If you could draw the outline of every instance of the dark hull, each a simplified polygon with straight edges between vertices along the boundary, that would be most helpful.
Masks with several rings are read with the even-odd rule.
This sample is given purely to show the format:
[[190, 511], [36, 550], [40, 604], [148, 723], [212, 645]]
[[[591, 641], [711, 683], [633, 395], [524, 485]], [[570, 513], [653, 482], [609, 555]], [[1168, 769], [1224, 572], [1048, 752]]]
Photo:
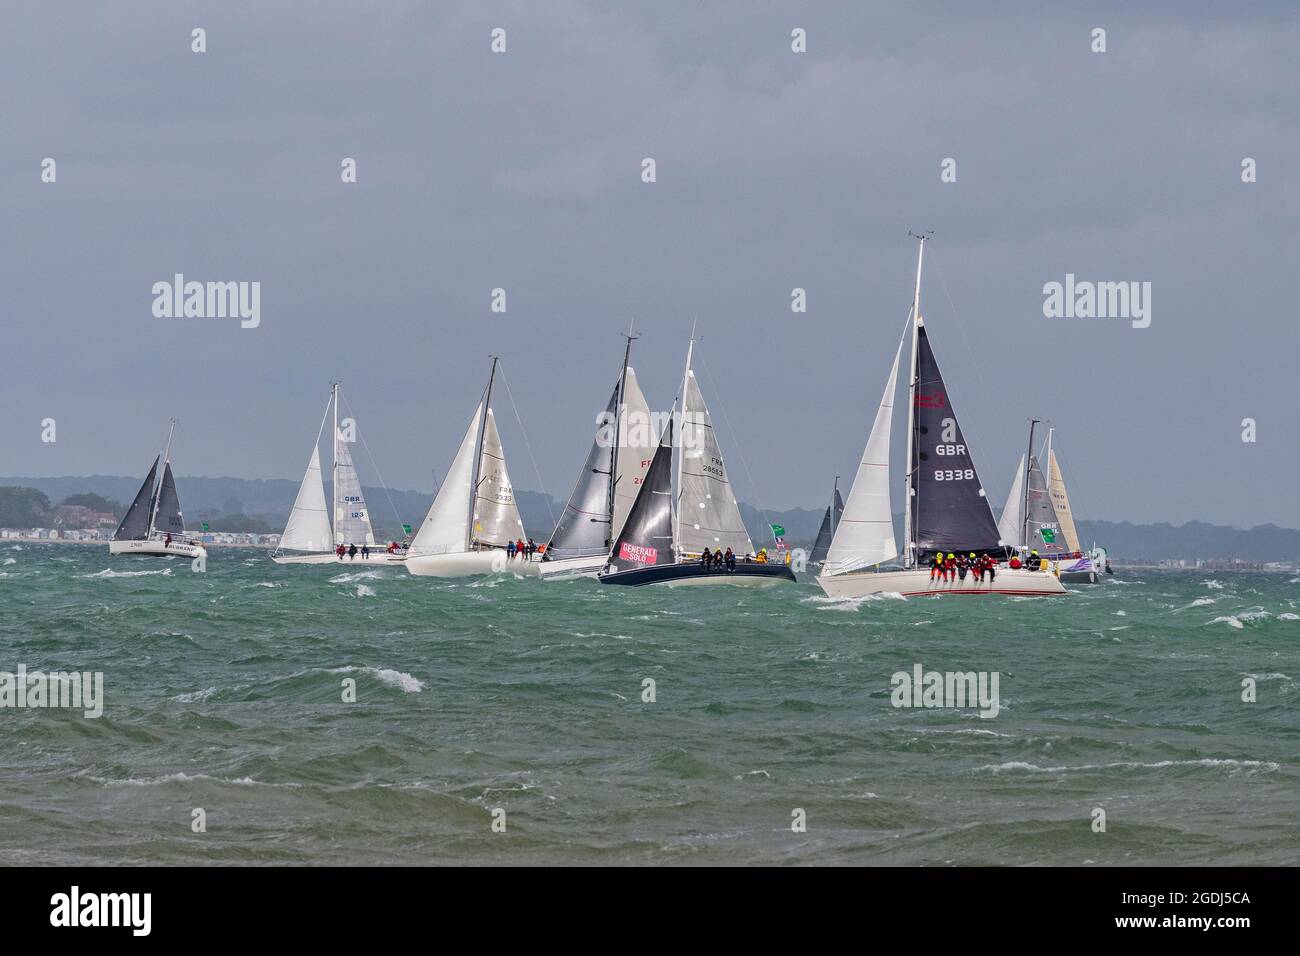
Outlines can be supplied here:
[[706, 570], [696, 562], [658, 565], [605, 574], [599, 577], [601, 583], [634, 586], [643, 586], [655, 584], [702, 585], [716, 584], [723, 585], [758, 586], [777, 583], [781, 581], [795, 582], [795, 576], [789, 567], [783, 564], [738, 563], [734, 570]]

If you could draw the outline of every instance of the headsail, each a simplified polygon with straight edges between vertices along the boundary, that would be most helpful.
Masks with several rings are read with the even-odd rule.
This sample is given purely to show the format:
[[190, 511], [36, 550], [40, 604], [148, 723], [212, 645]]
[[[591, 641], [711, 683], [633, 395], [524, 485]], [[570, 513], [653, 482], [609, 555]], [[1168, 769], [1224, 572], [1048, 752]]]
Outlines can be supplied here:
[[911, 522], [917, 557], [923, 564], [926, 555], [938, 551], [1000, 551], [998, 530], [955, 411], [931, 347], [925, 326], [919, 319], [916, 326], [917, 356], [914, 414], [913, 459], [910, 465], [914, 471]]
[[1026, 497], [1025, 546], [1038, 551], [1041, 555], [1048, 556], [1067, 552], [1054, 507], [1048, 493], [1047, 485], [1037, 457], [1032, 455], [1029, 460], [1028, 493]]
[[349, 443], [336, 429], [334, 445], [334, 544], [375, 545], [375, 540], [359, 478], [350, 453]]
[[507, 472], [503, 448], [492, 410], [489, 406], [484, 431], [474, 509], [473, 542], [485, 545], [502, 547], [524, 535], [524, 527], [517, 508], [510, 479]]
[[693, 371], [689, 366], [686, 372], [681, 419], [679, 495], [676, 547], [682, 555], [699, 555], [705, 549], [731, 549], [738, 555], [753, 553], [754, 547], [739, 512], [738, 504], [729, 481], [716, 436]]
[[1080, 543], [1075, 525], [1069, 500], [1054, 450], [1049, 452], [1049, 489], [1054, 508], [1068, 551], [1072, 553], [1081, 551]]
[[1023, 521], [1025, 457], [1022, 455], [1016, 470], [1008, 497], [998, 522], [999, 535], [1006, 546], [1013, 548], [1020, 547]]
[[825, 561], [832, 540], [844, 511], [844, 504], [837, 487], [833, 495], [833, 502], [826, 510], [813, 545], [809, 560], [813, 562], [820, 562]]
[[481, 402], [473, 416], [461, 444], [430, 509], [410, 545], [409, 553], [413, 556], [465, 552], [469, 544], [469, 514], [474, 455], [483, 407]]
[[670, 419], [652, 459], [633, 506], [611, 550], [606, 567], [611, 571], [674, 563], [672, 497], [672, 423]]
[[142, 540], [147, 539], [153, 510], [154, 492], [158, 464], [162, 456], [158, 456], [119, 526], [113, 536], [113, 540], [121, 541], [128, 540]]
[[905, 333], [897, 350], [866, 446], [838, 529], [835, 533], [825, 560], [824, 571], [829, 574], [842, 573], [890, 560], [898, 554], [892, 519], [889, 482], [890, 436], [897, 377], [903, 345], [907, 338]]
[[178, 535], [184, 533], [185, 527], [174, 479], [170, 466], [170, 462], [166, 462], [158, 493], [158, 499], [153, 528], [157, 533]]
[[287, 523], [279, 543], [279, 549], [312, 552], [322, 552], [330, 550], [332, 537], [322, 478], [318, 445], [313, 445], [312, 453]]
[[611, 539], [617, 537], [631, 509], [655, 451], [657, 440], [650, 410], [633, 369], [628, 366], [624, 378], [624, 397], [619, 425], [619, 445], [617, 461], [613, 522]]

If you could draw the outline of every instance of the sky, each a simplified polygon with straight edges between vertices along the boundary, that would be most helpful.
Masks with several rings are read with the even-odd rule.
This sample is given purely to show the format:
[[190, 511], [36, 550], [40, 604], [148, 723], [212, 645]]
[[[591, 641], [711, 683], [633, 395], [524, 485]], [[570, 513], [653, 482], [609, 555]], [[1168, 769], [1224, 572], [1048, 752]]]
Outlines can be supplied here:
[[[506, 377], [495, 407], [515, 486], [567, 496], [620, 366], [624, 331], [636, 321], [632, 362], [653, 409], [668, 409], [677, 394], [692, 324], [698, 322], [697, 367], [740, 500], [769, 508], [819, 507], [854, 474], [912, 298], [916, 250], [908, 230], [930, 230], [920, 306], [989, 498], [1001, 505], [1034, 417], [1051, 422], [1078, 518], [1300, 527], [1300, 406], [1295, 393], [1300, 137], [1300, 10], [1293, 4], [1049, 4], [709, 2], [343, 2], [227, 4], [148, 1], [128, 4], [10, 2], [0, 10], [0, 475], [144, 474], [174, 415], [177, 475], [300, 478], [333, 380], [340, 380], [376, 466], [358, 455], [366, 483], [431, 490], [453, 457], [497, 353]], [[153, 285], [178, 273], [190, 280], [260, 282], [260, 324], [247, 329], [231, 318], [156, 318]], [[1046, 318], [1044, 284], [1077, 280], [1151, 283], [1149, 327], [1121, 318]], [[806, 290], [806, 312], [791, 311], [793, 289]], [[192, 52], [194, 28], [206, 30], [206, 53]], [[356, 182], [342, 182], [343, 159], [356, 160]], [[506, 312], [491, 311], [495, 288], [505, 289]], [[792, 51], [793, 30], [806, 32], [806, 53]], [[505, 30], [505, 53], [490, 49], [495, 28]], [[55, 159], [55, 182], [42, 182], [44, 159]], [[1256, 182], [1242, 182], [1244, 159], [1254, 159]]]

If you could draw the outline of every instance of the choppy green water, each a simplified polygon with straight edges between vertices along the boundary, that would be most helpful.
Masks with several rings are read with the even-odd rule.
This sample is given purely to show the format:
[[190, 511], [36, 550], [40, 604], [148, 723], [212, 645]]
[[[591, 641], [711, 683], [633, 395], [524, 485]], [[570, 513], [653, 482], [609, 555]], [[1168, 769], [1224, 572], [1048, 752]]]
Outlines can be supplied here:
[[[96, 721], [76, 711], [0, 709], [0, 863], [484, 863], [1295, 864], [1300, 858], [1299, 581], [1290, 575], [1137, 572], [1057, 600], [877, 600], [856, 605], [828, 602], [812, 582], [760, 592], [726, 588], [640, 589], [488, 579], [436, 582], [393, 570], [275, 566], [260, 553], [215, 551], [203, 575], [182, 561], [115, 558], [100, 548], [28, 545], [0, 547], [0, 670], [103, 670], [106, 710]], [[927, 669], [1000, 671], [1001, 712], [894, 709], [889, 676], [919, 662]], [[1259, 702], [1241, 702], [1241, 682], [1256, 678]], [[1106, 809], [1106, 833], [1091, 832], [1093, 807]], [[506, 833], [491, 832], [492, 808], [505, 808]], [[207, 833], [191, 832], [194, 807], [206, 810]], [[358, 702], [341, 701], [343, 679], [356, 679]], [[794, 808], [806, 811], [807, 833], [790, 831]], [[642, 703], [642, 679], [655, 679], [657, 702]]]

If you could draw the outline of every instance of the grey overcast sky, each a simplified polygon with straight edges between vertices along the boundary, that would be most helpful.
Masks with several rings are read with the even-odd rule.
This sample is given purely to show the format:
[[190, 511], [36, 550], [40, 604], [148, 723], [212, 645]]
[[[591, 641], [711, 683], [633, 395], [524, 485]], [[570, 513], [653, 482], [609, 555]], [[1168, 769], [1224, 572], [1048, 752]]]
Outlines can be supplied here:
[[[0, 475], [142, 474], [175, 414], [177, 474], [300, 478], [332, 377], [341, 379], [387, 484], [428, 490], [447, 466], [486, 378], [489, 352], [499, 352], [546, 490], [567, 495], [612, 384], [629, 318], [643, 335], [632, 357], [653, 408], [668, 408], [677, 389], [693, 316], [700, 318], [702, 379], [740, 498], [771, 507], [822, 506], [834, 474], [853, 475], [911, 297], [915, 229], [934, 229], [921, 305], [990, 498], [1001, 505], [1032, 416], [1054, 421], [1077, 512], [1088, 519], [1300, 525], [1300, 404], [1296, 399], [1300, 13], [1294, 3], [1043, 4], [711, 2], [186, 2], [10, 3], [0, 8]], [[155, 319], [151, 286], [180, 272], [189, 279], [261, 281], [261, 327], [243, 330], [233, 319]], [[1043, 317], [1043, 284], [1065, 278], [1152, 283], [1152, 323]], [[496, 406], [516, 487], [540, 484], [505, 396]], [[341, 183], [342, 158], [357, 159], [358, 183]], [[489, 311], [492, 288], [507, 290], [507, 313]], [[790, 311], [792, 288], [807, 289], [807, 313]], [[41, 183], [42, 158], [57, 160], [57, 183]], [[206, 29], [207, 53], [191, 53], [192, 28]], [[642, 158], [657, 160], [657, 183], [641, 182]], [[1258, 182], [1242, 183], [1242, 158], [1256, 159]], [[494, 27], [506, 30], [507, 53], [488, 49]], [[791, 52], [792, 29], [807, 30], [807, 53]], [[957, 160], [957, 182], [940, 182], [944, 158]], [[57, 442], [40, 441], [45, 417], [57, 420]], [[1257, 420], [1257, 442], [1241, 441], [1246, 417]], [[1091, 51], [1097, 27], [1106, 29], [1106, 53]]]

